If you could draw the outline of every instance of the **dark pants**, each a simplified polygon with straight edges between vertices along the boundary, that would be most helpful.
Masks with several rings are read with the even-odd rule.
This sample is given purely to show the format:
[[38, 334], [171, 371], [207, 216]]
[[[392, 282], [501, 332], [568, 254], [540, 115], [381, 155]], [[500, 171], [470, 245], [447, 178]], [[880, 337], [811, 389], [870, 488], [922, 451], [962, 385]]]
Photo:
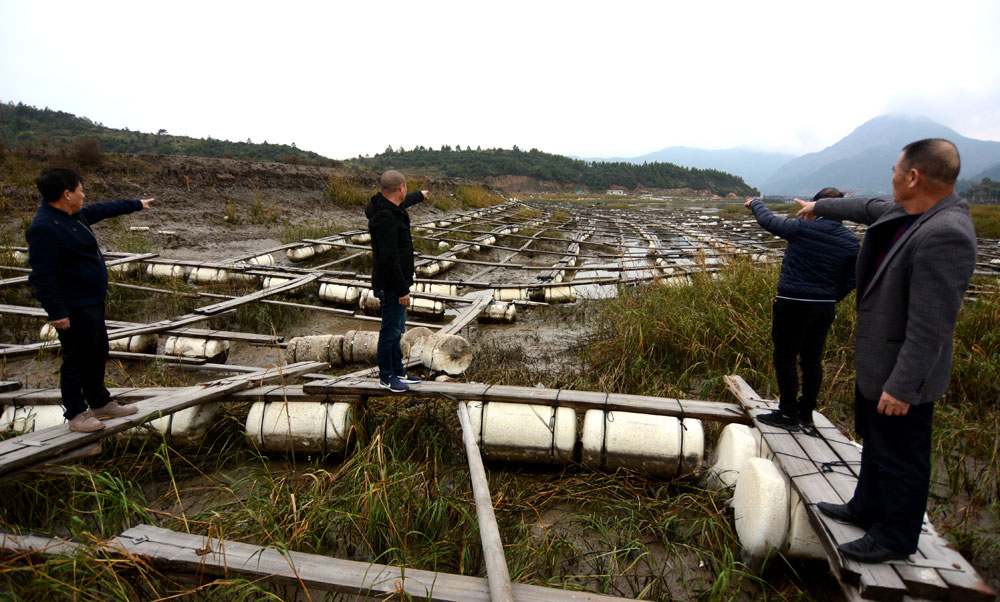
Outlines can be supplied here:
[[855, 418], [857, 431], [863, 440], [862, 462], [857, 487], [848, 505], [855, 514], [872, 523], [870, 534], [876, 541], [890, 550], [911, 554], [916, 551], [929, 491], [932, 420], [934, 403], [911, 406], [905, 416], [886, 416], [877, 412], [877, 400], [866, 399], [856, 390]]
[[[822, 359], [826, 338], [835, 316], [835, 303], [799, 302], [776, 298], [772, 311], [773, 358], [780, 396], [779, 409], [787, 415], [811, 418], [816, 405], [823, 374]], [[799, 383], [796, 359], [800, 359], [802, 374], [802, 394], [799, 398]]]
[[405, 370], [402, 361], [402, 353], [400, 345], [401, 337], [405, 331], [406, 309], [400, 303], [394, 293], [377, 290], [373, 292], [380, 301], [381, 326], [376, 354], [380, 379], [387, 379], [394, 374], [402, 374]]
[[110, 392], [104, 387], [105, 365], [109, 352], [109, 347], [105, 319], [105, 309], [103, 304], [82, 308], [69, 308], [70, 328], [56, 331], [61, 344], [63, 360], [60, 375], [60, 384], [64, 417], [68, 420], [90, 408], [101, 408], [110, 401]]

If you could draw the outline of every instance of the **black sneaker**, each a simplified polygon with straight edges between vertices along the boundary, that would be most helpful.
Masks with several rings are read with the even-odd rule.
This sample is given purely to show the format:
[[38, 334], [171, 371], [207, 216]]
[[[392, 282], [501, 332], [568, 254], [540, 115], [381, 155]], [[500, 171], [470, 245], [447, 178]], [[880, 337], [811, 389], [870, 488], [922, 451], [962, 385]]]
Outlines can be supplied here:
[[799, 415], [799, 425], [801, 432], [809, 436], [818, 437], [820, 436], [810, 413], [809, 417]]
[[765, 425], [784, 429], [794, 433], [799, 430], [799, 419], [795, 416], [790, 416], [778, 410], [774, 410], [769, 413], [756, 416], [758, 422]]
[[387, 379], [380, 379], [379, 383], [381, 387], [387, 389], [391, 392], [396, 393], [400, 393], [408, 391], [409, 387], [403, 382], [395, 376], [392, 376]]
[[421, 378], [414, 375], [410, 375], [405, 370], [401, 373], [396, 373], [395, 376], [400, 382], [407, 384], [415, 384], [421, 382]]

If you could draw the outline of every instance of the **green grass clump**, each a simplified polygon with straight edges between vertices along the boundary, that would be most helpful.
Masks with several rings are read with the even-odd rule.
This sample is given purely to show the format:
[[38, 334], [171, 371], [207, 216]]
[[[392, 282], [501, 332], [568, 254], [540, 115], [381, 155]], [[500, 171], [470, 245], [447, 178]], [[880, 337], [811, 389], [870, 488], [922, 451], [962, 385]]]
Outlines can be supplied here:
[[982, 205], [972, 204], [970, 207], [970, 213], [975, 229], [977, 236], [984, 238], [989, 238], [996, 239], [1000, 238], [1000, 206], [994, 205]]
[[363, 207], [367, 205], [369, 199], [375, 192], [365, 187], [360, 186], [354, 182], [336, 176], [332, 176], [327, 187], [323, 192], [324, 198], [331, 202], [335, 205], [341, 207]]
[[462, 185], [457, 188], [454, 194], [456, 199], [460, 202], [462, 209], [471, 209], [488, 207], [502, 202], [502, 198], [492, 192], [484, 185]]

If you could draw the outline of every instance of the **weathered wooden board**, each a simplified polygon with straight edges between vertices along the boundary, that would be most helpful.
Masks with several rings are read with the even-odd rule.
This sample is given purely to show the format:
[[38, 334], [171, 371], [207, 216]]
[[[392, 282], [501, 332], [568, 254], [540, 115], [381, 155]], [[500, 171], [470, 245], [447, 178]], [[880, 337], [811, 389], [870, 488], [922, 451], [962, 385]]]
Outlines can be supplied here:
[[[487, 579], [421, 570], [330, 558], [320, 555], [297, 552], [283, 552], [276, 549], [197, 535], [176, 532], [146, 525], [139, 525], [128, 530], [109, 544], [109, 549], [146, 559], [160, 569], [194, 574], [226, 577], [241, 576], [323, 590], [382, 598], [402, 594], [421, 600], [448, 602], [491, 602]], [[625, 601], [616, 597], [528, 585], [513, 584], [513, 595], [518, 602], [580, 602]]]
[[[450, 382], [425, 381], [411, 386], [406, 393], [392, 395], [405, 395], [427, 398], [439, 397], [488, 402], [497, 401], [555, 406], [586, 410], [595, 409], [641, 413], [749, 424], [751, 419], [738, 405], [728, 403], [582, 391]], [[302, 386], [305, 393], [321, 394], [383, 396], [387, 394], [376, 380], [349, 375], [327, 380], [310, 382]]]
[[[236, 401], [315, 401], [320, 402], [330, 399], [325, 395], [303, 393], [301, 385], [268, 385], [240, 391], [236, 391], [223, 398]], [[0, 394], [0, 405], [50, 405], [62, 403], [59, 388], [48, 388], [46, 389], [14, 389]], [[109, 388], [112, 398], [124, 403], [129, 403], [175, 392], [184, 387], [158, 387], [156, 388]]]

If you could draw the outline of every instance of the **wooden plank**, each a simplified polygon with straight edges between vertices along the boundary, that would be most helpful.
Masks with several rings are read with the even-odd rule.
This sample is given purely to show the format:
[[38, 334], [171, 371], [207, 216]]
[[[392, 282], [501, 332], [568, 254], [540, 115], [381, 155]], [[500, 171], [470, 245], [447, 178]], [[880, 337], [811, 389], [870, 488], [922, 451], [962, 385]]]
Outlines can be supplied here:
[[23, 384], [17, 381], [0, 381], [0, 393], [4, 393], [19, 390]]
[[73, 555], [80, 545], [75, 542], [52, 537], [29, 534], [20, 534], [5, 532], [0, 532], [0, 556], [4, 557], [17, 556], [26, 556], [34, 554], [44, 554], [49, 555], [58, 554]]
[[308, 274], [295, 279], [288, 283], [263, 289], [244, 296], [195, 309], [194, 311], [201, 314], [209, 314], [214, 315], [254, 301], [260, 300], [272, 295], [292, 291], [300, 288], [320, 278], [319, 274]]
[[[228, 578], [242, 576], [307, 588], [379, 598], [399, 596], [436, 602], [491, 602], [487, 581], [481, 578], [330, 558], [315, 554], [285, 551], [227, 540], [177, 532], [146, 525], [139, 525], [126, 531], [108, 544], [108, 549], [144, 559], [162, 570]], [[531, 585], [513, 584], [513, 593], [517, 602], [623, 602], [627, 599], [585, 592], [570, 591]]]
[[[409, 386], [408, 392], [391, 394], [395, 396], [411, 396], [423, 398], [447, 397], [453, 399], [512, 402], [574, 408], [583, 410], [594, 409], [631, 412], [749, 424], [750, 419], [744, 410], [737, 405], [729, 403], [583, 391], [469, 383], [426, 381]], [[305, 393], [374, 396], [385, 396], [386, 392], [375, 379], [348, 375], [335, 378], [307, 383], [302, 387]]]
[[859, 528], [824, 516], [815, 509], [818, 501], [837, 500], [837, 492], [826, 478], [820, 467], [808, 457], [803, 449], [788, 431], [762, 425], [756, 421], [756, 416], [775, 408], [756, 394], [743, 379], [737, 376], [725, 376], [730, 390], [751, 415], [757, 428], [775, 455], [774, 460], [788, 475], [792, 485], [803, 499], [810, 521], [828, 556], [828, 561], [833, 573], [840, 581], [858, 585], [862, 596], [869, 599], [899, 601], [907, 592], [906, 586], [890, 565], [859, 563], [842, 557], [837, 550], [837, 545], [863, 537], [864, 531]]
[[[173, 392], [136, 403], [140, 410], [135, 415], [104, 421], [105, 429], [89, 433], [72, 432], [65, 424], [29, 433], [0, 442], [0, 476], [4, 476], [54, 457], [64, 454], [70, 450], [90, 444], [117, 433], [142, 424], [147, 421], [167, 415], [212, 399], [217, 399], [238, 390], [247, 389], [259, 384], [308, 372], [329, 365], [321, 362], [302, 362], [282, 367], [262, 369], [252, 374], [230, 377], [179, 389]], [[39, 446], [23, 444], [27, 440], [42, 443]]]
[[[292, 401], [326, 401], [329, 397], [325, 395], [303, 393], [301, 385], [267, 385], [229, 394], [225, 399], [236, 401], [281, 401], [286, 399]], [[0, 405], [52, 405], [61, 403], [61, 396], [59, 388], [49, 388], [45, 389], [25, 389], [0, 393]], [[157, 388], [109, 388], [112, 399], [127, 403], [151, 398], [178, 391], [184, 387], [159, 387]]]
[[473, 433], [467, 406], [464, 401], [458, 401], [457, 408], [462, 434], [468, 460], [482, 547], [484, 554], [491, 602], [514, 602], [509, 571], [504, 557], [503, 546], [496, 520], [485, 471], [479, 449]]

